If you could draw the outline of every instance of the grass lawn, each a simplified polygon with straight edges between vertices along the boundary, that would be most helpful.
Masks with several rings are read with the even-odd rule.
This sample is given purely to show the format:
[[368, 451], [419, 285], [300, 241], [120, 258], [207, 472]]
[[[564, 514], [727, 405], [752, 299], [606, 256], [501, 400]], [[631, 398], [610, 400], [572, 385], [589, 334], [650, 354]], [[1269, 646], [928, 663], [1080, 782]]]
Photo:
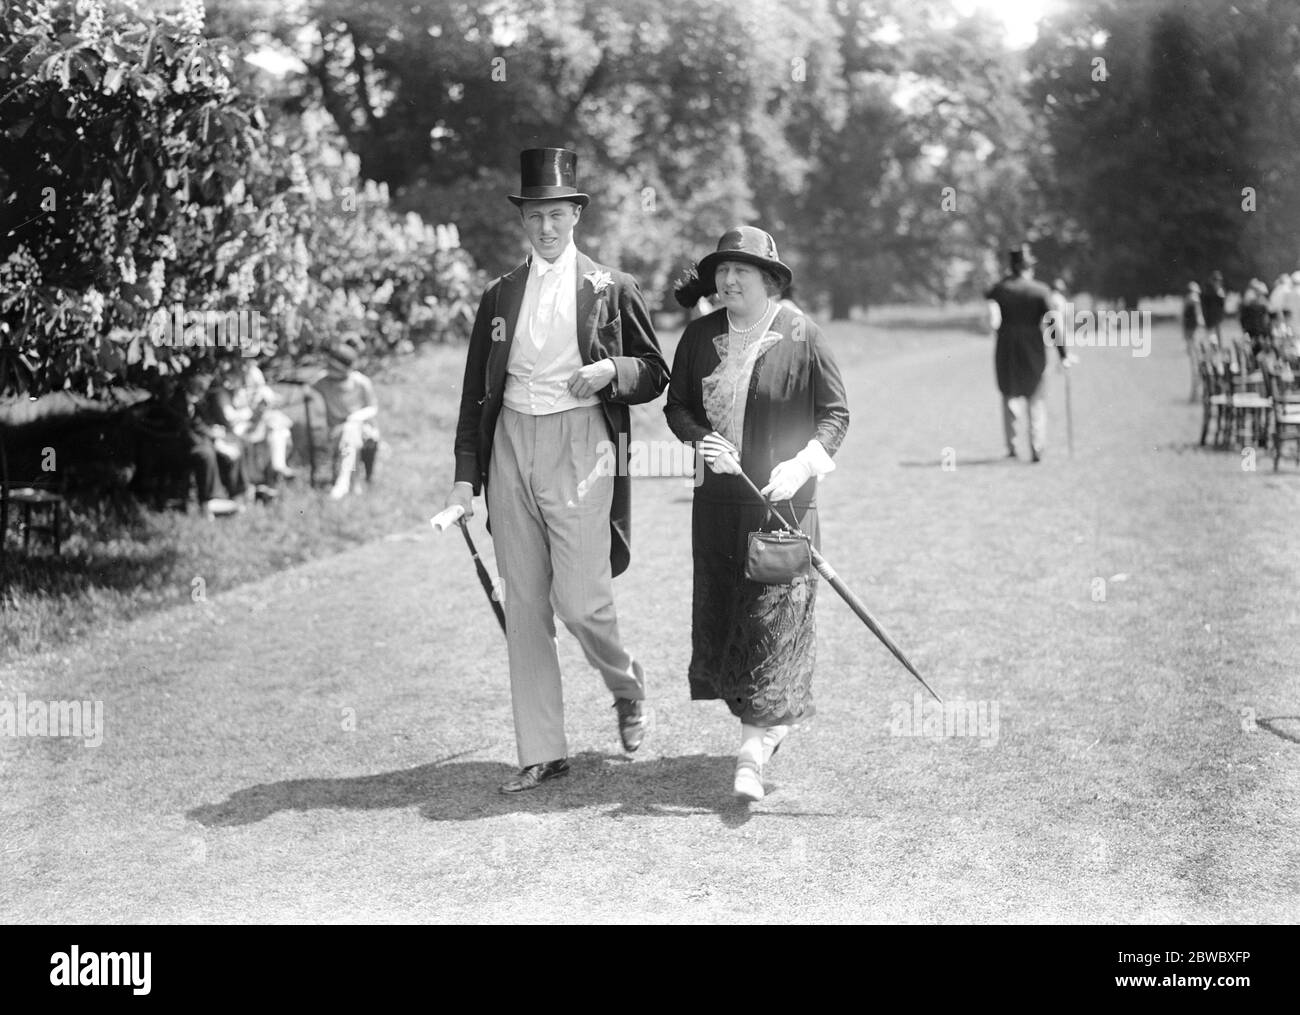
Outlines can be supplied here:
[[[1050, 376], [1050, 444], [1043, 464], [1004, 460], [990, 339], [934, 319], [915, 327], [883, 314], [827, 328], [846, 377], [853, 423], [821, 494], [824, 553], [947, 701], [966, 703], [989, 721], [982, 735], [936, 735], [913, 715], [918, 687], [824, 584], [819, 590], [817, 716], [794, 732], [766, 773], [767, 799], [747, 807], [729, 797], [738, 728], [720, 704], [688, 701], [690, 489], [682, 479], [638, 479], [633, 486], [633, 566], [615, 585], [624, 639], [645, 665], [657, 724], [633, 761], [620, 754], [610, 701], [567, 632], [560, 635], [572, 775], [516, 799], [494, 789], [516, 766], [504, 645], [459, 538], [430, 532], [425, 519], [450, 478], [449, 424], [460, 370], [421, 359], [382, 387], [393, 453], [374, 496], [341, 506], [311, 505], [336, 543], [374, 539], [255, 580], [214, 569], [204, 602], [190, 598], [191, 566], [153, 594], [171, 602], [132, 620], [107, 608], [86, 638], [46, 641], [0, 668], [0, 698], [103, 701], [103, 743], [92, 749], [69, 737], [0, 738], [0, 909], [13, 921], [517, 921], [1294, 922], [1300, 915], [1300, 622], [1300, 469], [1195, 447], [1201, 410], [1188, 404], [1181, 335], [1162, 323], [1146, 359], [1122, 349], [1086, 350], [1072, 380], [1075, 456], [1066, 454], [1062, 377]], [[635, 412], [634, 437], [666, 435], [658, 405]], [[481, 517], [471, 524], [492, 566]], [[210, 541], [234, 528], [198, 528]]]
[[443, 495], [451, 474], [450, 449], [465, 349], [435, 346], [386, 366], [374, 374], [381, 410], [380, 422], [385, 446], [376, 468], [375, 487], [338, 503], [328, 500], [327, 489], [309, 489], [304, 467], [301, 480], [283, 488], [281, 497], [269, 507], [251, 507], [240, 515], [208, 520], [191, 504], [190, 513], [141, 511], [129, 517], [93, 505], [73, 504], [70, 511], [70, 533], [58, 558], [43, 545], [29, 557], [22, 557], [16, 522], [11, 522], [7, 554], [0, 578], [0, 661], [42, 651], [115, 623], [238, 585], [416, 524], [430, 515], [429, 506]]

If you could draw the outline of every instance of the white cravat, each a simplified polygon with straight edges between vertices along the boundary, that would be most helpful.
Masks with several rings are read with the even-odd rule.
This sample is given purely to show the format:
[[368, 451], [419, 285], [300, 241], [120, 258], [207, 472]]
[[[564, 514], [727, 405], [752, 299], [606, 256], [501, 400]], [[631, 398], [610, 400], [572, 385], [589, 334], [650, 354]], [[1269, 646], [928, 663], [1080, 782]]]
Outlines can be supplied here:
[[[536, 295], [530, 290], [526, 295], [524, 311], [525, 327], [534, 346], [539, 350], [546, 344], [554, 328], [568, 324], [571, 328], [576, 327], [576, 248], [571, 239], [564, 250], [553, 263], [535, 255], [532, 262], [529, 290], [536, 289]], [[572, 298], [565, 300], [561, 295], [567, 292]]]

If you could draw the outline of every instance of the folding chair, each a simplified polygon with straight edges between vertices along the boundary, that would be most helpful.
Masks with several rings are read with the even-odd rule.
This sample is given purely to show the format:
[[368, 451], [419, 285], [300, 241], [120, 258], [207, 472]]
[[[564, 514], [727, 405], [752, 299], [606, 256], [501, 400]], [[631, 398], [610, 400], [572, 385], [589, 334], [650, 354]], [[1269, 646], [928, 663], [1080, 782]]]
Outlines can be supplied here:
[[1203, 416], [1200, 444], [1205, 446], [1212, 416], [1215, 424], [1214, 446], [1221, 446], [1227, 430], [1226, 422], [1231, 399], [1230, 387], [1226, 382], [1226, 373], [1223, 365], [1212, 355], [1201, 356], [1198, 364], [1201, 380]]
[[[32, 533], [47, 536], [52, 543], [56, 554], [61, 553], [62, 521], [65, 500], [62, 494], [33, 483], [10, 482], [7, 455], [2, 435], [0, 435], [0, 559], [5, 553], [4, 543], [8, 530], [10, 504], [22, 511], [21, 523], [23, 554], [29, 554]], [[38, 513], [37, 520], [33, 520], [33, 513]], [[45, 512], [43, 520], [39, 515]]]
[[1273, 453], [1274, 471], [1278, 471], [1284, 445], [1289, 442], [1295, 442], [1297, 464], [1300, 465], [1300, 387], [1293, 369], [1280, 361], [1274, 369], [1266, 372], [1265, 377], [1272, 406], [1272, 429], [1271, 438]]
[[1232, 448], [1266, 445], [1268, 437], [1268, 418], [1272, 403], [1265, 393], [1264, 372], [1258, 368], [1249, 372], [1229, 373], [1230, 389], [1230, 414], [1229, 437]]

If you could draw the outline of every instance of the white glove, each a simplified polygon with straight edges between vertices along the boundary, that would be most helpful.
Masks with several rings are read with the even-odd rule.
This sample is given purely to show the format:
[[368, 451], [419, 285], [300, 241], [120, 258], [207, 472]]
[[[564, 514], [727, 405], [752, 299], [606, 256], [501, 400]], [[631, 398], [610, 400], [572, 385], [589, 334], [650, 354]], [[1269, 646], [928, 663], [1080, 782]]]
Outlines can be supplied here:
[[760, 492], [773, 501], [785, 501], [791, 499], [795, 494], [813, 475], [812, 467], [806, 462], [797, 457], [777, 464], [772, 471], [768, 484]]
[[718, 433], [712, 432], [698, 442], [697, 453], [703, 456], [711, 471], [719, 474], [724, 473], [739, 474], [741, 471], [739, 463], [739, 452], [737, 448]]
[[814, 438], [790, 460], [780, 463], [773, 469], [768, 485], [762, 492], [772, 500], [789, 500], [812, 476], [821, 479], [837, 468], [821, 443]]

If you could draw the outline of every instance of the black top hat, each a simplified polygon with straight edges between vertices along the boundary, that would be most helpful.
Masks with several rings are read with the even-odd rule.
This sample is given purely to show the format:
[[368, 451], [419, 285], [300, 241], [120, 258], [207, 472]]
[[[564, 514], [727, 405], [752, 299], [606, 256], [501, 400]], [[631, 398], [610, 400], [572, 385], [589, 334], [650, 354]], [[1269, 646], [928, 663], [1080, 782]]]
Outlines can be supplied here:
[[507, 195], [509, 200], [521, 207], [524, 201], [535, 200], [571, 200], [581, 208], [585, 208], [589, 201], [589, 196], [576, 190], [576, 172], [577, 154], [570, 150], [558, 148], [539, 148], [520, 151], [521, 180], [520, 193], [516, 195]]
[[755, 265], [769, 271], [779, 278], [783, 289], [791, 284], [793, 277], [791, 269], [779, 260], [777, 249], [773, 237], [763, 230], [750, 226], [735, 226], [722, 236], [715, 251], [705, 256], [698, 264], [698, 272], [701, 290], [700, 295], [707, 296], [716, 292], [715, 274], [718, 264], [727, 261], [738, 261]]
[[1027, 267], [1032, 267], [1038, 263], [1028, 243], [1023, 243], [1009, 252], [1010, 271], [1017, 272]]

